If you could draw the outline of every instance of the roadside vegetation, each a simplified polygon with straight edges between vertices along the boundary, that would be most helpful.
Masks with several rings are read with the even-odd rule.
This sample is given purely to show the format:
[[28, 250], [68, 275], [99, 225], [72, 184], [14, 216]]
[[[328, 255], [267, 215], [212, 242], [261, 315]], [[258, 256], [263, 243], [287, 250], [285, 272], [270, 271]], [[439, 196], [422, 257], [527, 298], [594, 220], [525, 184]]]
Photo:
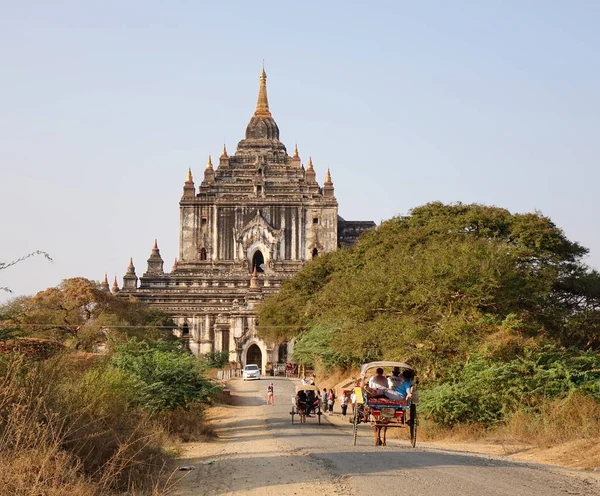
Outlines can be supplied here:
[[98, 289], [96, 283], [76, 277], [29, 298], [19, 297], [0, 307], [0, 493], [21, 496], [47, 495], [108, 496], [119, 494], [148, 495], [166, 494], [174, 481], [168, 465], [169, 459], [176, 454], [179, 442], [195, 439], [212, 434], [204, 421], [203, 411], [218, 393], [218, 388], [204, 376], [206, 365], [181, 348], [171, 334], [172, 323], [167, 316], [147, 309], [138, 302], [117, 298]]
[[410, 214], [383, 222], [376, 230], [364, 234], [356, 247], [319, 256], [259, 308], [260, 335], [275, 342], [294, 338], [294, 358], [302, 364], [324, 370], [355, 370], [363, 362], [381, 359], [408, 361], [419, 371], [422, 389], [420, 411], [433, 433], [469, 427], [484, 430], [507, 429], [514, 435], [530, 442], [559, 441], [572, 436], [583, 438], [600, 437], [600, 275], [585, 264], [586, 248], [571, 240], [550, 219], [538, 213], [513, 214], [502, 208], [478, 205], [432, 203], [413, 209]]

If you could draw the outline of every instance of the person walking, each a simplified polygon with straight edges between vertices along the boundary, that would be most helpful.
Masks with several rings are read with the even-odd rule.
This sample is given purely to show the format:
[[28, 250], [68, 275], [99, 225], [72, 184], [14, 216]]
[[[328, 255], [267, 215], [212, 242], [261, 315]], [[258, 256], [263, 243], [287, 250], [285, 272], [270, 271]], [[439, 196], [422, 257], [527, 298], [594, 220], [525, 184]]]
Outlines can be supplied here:
[[353, 390], [350, 396], [350, 399], [352, 411], [352, 415], [354, 416], [354, 412], [356, 405], [356, 394]]
[[342, 395], [340, 399], [340, 404], [343, 418], [346, 418], [346, 416], [348, 404], [349, 399], [346, 391], [343, 391]]
[[334, 411], [335, 395], [333, 389], [329, 390], [328, 400], [327, 404], [328, 404], [329, 415], [333, 415]]
[[274, 389], [273, 384], [272, 382], [268, 384], [267, 391], [267, 405], [271, 404], [272, 405], [274, 406]]
[[320, 397], [321, 401], [321, 408], [324, 414], [328, 412], [328, 393], [326, 388], [324, 388], [321, 393]]

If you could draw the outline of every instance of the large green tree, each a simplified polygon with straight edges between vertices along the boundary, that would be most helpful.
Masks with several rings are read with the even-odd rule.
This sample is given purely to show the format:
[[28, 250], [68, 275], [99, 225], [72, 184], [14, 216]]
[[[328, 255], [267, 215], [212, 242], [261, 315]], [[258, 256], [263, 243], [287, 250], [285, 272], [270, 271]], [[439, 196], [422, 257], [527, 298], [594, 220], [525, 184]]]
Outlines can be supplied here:
[[313, 260], [301, 273], [285, 284], [280, 293], [268, 299], [259, 309], [260, 332], [267, 339], [278, 340], [296, 337], [306, 350], [306, 335], [317, 327], [322, 350], [324, 336], [328, 336], [330, 349], [326, 354], [349, 364], [379, 358], [413, 360], [434, 376], [442, 369], [484, 347], [497, 353], [516, 354], [530, 339], [546, 339], [561, 345], [587, 349], [600, 347], [600, 276], [582, 262], [588, 250], [570, 239], [548, 218], [538, 213], [513, 214], [502, 208], [479, 205], [430, 203], [412, 210], [409, 215], [391, 219], [363, 236], [355, 248], [331, 253]]

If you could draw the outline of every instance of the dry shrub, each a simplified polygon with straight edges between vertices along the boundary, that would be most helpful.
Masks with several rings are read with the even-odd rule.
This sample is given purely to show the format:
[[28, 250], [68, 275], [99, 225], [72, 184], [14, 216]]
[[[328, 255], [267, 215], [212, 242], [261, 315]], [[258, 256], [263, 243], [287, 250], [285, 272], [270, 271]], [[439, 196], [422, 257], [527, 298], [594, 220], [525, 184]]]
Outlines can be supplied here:
[[208, 438], [212, 438], [216, 437], [214, 429], [205, 419], [203, 412], [204, 405], [193, 406], [189, 409], [178, 408], [174, 410], [165, 412], [158, 419], [162, 428], [171, 435], [176, 436], [180, 441], [184, 442], [199, 441]]
[[107, 496], [125, 491], [129, 494], [160, 494], [165, 486], [163, 469], [166, 458], [161, 446], [160, 431], [142, 412], [130, 408], [127, 401], [127, 381], [112, 374], [100, 366], [82, 374], [80, 364], [75, 366], [62, 356], [41, 362], [29, 362], [21, 355], [9, 355], [0, 362], [0, 495], [30, 496], [79, 495]]
[[504, 432], [516, 439], [539, 446], [549, 446], [577, 439], [587, 439], [600, 437], [600, 404], [591, 397], [578, 394], [572, 394], [566, 398], [553, 400], [539, 406], [539, 413], [521, 411], [517, 412], [506, 425], [498, 429], [499, 432]]

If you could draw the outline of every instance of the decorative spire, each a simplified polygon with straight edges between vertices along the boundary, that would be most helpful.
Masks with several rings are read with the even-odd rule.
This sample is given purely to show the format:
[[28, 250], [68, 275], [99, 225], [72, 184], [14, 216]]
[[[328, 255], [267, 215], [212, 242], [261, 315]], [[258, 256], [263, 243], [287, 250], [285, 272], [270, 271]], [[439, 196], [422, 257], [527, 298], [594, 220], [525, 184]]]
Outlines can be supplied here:
[[132, 258], [130, 258], [130, 262], [127, 268], [126, 273], [123, 278], [123, 290], [136, 290], [137, 286], [138, 278], [135, 272], [135, 267], [134, 267]]
[[259, 285], [259, 281], [258, 276], [256, 265], [255, 265], [253, 269], [253, 272], [250, 281], [250, 289], [254, 289], [254, 290], [258, 289]]
[[313, 168], [312, 157], [309, 157], [309, 161], [308, 165], [307, 170], [311, 171], [315, 170]]
[[193, 182], [193, 177], [191, 172], [191, 168], [188, 168], [187, 179], [186, 177], [186, 182], [189, 183]]
[[105, 272], [104, 279], [100, 286], [101, 290], [105, 292], [110, 292], [110, 288], [107, 276], [107, 275]]
[[174, 259], [173, 270], [175, 270], [177, 268], [178, 262], [177, 258]]
[[254, 115], [258, 117], [272, 117], [269, 108], [267, 94], [266, 81], [267, 77], [263, 66], [260, 76], [260, 82], [259, 91], [256, 109]]
[[223, 148], [223, 150], [220, 158], [228, 158], [227, 149], [226, 151], [226, 146], [224, 143]]
[[113, 288], [115, 287], [118, 288], [117, 278], [115, 274], [113, 285], [112, 284]]
[[328, 167], [326, 174], [325, 180], [325, 184], [331, 184], [332, 182], [331, 177], [330, 170]]
[[213, 170], [213, 166], [210, 154], [208, 157], [208, 162], [206, 166], [206, 170], [212, 171]]
[[158, 250], [157, 239], [156, 237], [155, 239], [153, 249], [154, 250]]
[[299, 158], [299, 156], [297, 144], [296, 144], [294, 148], [293, 158]]
[[114, 280], [111, 290], [111, 293], [114, 294], [118, 293], [119, 291], [119, 289], [117, 281], [116, 274]]

